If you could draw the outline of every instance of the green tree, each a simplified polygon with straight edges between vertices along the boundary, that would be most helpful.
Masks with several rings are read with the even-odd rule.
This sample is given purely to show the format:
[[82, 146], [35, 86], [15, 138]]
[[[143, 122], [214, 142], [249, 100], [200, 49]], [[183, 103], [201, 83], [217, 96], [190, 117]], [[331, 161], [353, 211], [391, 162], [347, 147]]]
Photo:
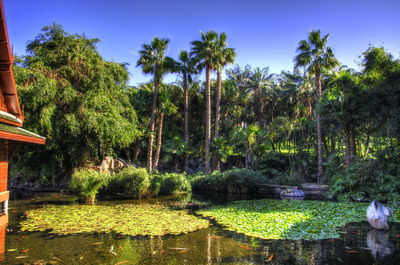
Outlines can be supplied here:
[[[320, 29], [309, 33], [307, 40], [301, 40], [297, 48], [297, 53], [298, 53], [294, 59], [295, 64], [295, 68], [303, 67], [307, 67], [307, 71], [311, 73], [315, 76], [316, 101], [319, 102], [321, 98], [323, 90], [322, 89], [321, 76], [322, 72], [329, 71], [339, 64], [333, 53], [331, 48], [327, 46], [327, 40], [330, 34], [328, 34], [321, 38]], [[321, 124], [321, 118], [319, 113], [316, 114], [317, 136], [317, 145], [318, 167], [318, 181], [320, 181], [324, 173], [323, 168], [323, 138]]]
[[125, 65], [106, 61], [101, 57], [96, 48], [97, 39], [89, 39], [83, 35], [66, 33], [60, 25], [54, 24], [43, 28], [41, 33], [27, 45], [27, 56], [23, 57], [14, 67], [16, 81], [22, 102], [25, 106], [26, 114], [26, 128], [46, 136], [47, 142], [44, 147], [38, 148], [27, 146], [23, 156], [20, 161], [23, 166], [26, 177], [39, 176], [46, 181], [53, 181], [60, 177], [70, 174], [74, 168], [99, 162], [104, 156], [118, 154], [119, 150], [126, 147], [140, 135], [136, 121], [136, 113], [129, 101], [127, 90], [128, 73]]
[[[196, 62], [191, 54], [186, 51], [181, 51], [179, 55], [179, 60], [176, 65], [177, 69], [177, 72], [181, 74], [183, 79], [184, 101], [184, 140], [187, 147], [189, 144], [189, 108], [190, 108], [189, 104], [190, 98], [189, 83], [192, 83], [192, 75], [198, 72], [196, 68]], [[185, 154], [184, 163], [184, 170], [187, 174], [189, 171], [189, 154]]]
[[[235, 50], [231, 48], [227, 48], [227, 43], [226, 39], [227, 37], [225, 33], [220, 33], [218, 37], [217, 44], [217, 49], [219, 49], [217, 61], [218, 61], [216, 68], [217, 72], [217, 86], [215, 96], [215, 110], [214, 133], [215, 138], [219, 137], [220, 118], [221, 114], [220, 105], [221, 100], [222, 80], [222, 71], [224, 67], [228, 64], [233, 63], [236, 56]], [[220, 160], [217, 150], [214, 155], [214, 159], [213, 168], [215, 170], [220, 170]]]
[[177, 107], [173, 102], [173, 91], [175, 87], [174, 85], [166, 84], [161, 84], [159, 108], [158, 126], [157, 139], [156, 150], [153, 165], [153, 170], [157, 170], [159, 161], [160, 153], [162, 145], [163, 125], [165, 116], [173, 115], [177, 113]]
[[191, 45], [192, 45], [191, 53], [199, 63], [199, 68], [201, 69], [205, 68], [206, 76], [206, 87], [205, 100], [206, 104], [205, 135], [205, 173], [211, 173], [210, 162], [210, 155], [211, 133], [211, 81], [210, 77], [211, 71], [215, 70], [215, 69], [218, 64], [218, 56], [219, 50], [217, 45], [218, 39], [218, 34], [214, 31], [209, 31], [206, 33], [201, 32], [201, 39], [199, 40], [192, 41]]
[[144, 74], [153, 74], [154, 90], [153, 101], [152, 106], [150, 122], [149, 142], [147, 152], [147, 161], [146, 166], [147, 170], [152, 171], [153, 161], [153, 148], [155, 129], [155, 123], [157, 112], [157, 103], [158, 99], [159, 87], [162, 82], [163, 76], [168, 72], [172, 72], [175, 64], [174, 60], [172, 58], [165, 56], [168, 47], [169, 39], [162, 39], [155, 37], [150, 44], [144, 44], [139, 52], [140, 56], [139, 60], [137, 62], [137, 66], [141, 66]]

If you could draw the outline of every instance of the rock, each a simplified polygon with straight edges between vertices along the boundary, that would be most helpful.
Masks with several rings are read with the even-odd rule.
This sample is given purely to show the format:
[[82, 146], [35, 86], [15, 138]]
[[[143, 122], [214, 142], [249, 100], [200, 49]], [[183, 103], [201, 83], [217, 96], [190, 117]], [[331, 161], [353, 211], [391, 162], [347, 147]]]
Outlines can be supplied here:
[[389, 230], [388, 219], [393, 213], [393, 209], [386, 207], [382, 204], [380, 203], [376, 200], [374, 200], [367, 209], [366, 214], [367, 219], [370, 225], [374, 228], [380, 230]]
[[280, 196], [285, 197], [304, 197], [305, 195], [303, 191], [299, 189], [295, 188], [286, 188], [288, 189], [284, 189], [280, 192]]
[[99, 171], [103, 173], [114, 172], [119, 170], [127, 166], [127, 164], [119, 159], [115, 159], [111, 157], [105, 157], [101, 163], [101, 164], [99, 167]]

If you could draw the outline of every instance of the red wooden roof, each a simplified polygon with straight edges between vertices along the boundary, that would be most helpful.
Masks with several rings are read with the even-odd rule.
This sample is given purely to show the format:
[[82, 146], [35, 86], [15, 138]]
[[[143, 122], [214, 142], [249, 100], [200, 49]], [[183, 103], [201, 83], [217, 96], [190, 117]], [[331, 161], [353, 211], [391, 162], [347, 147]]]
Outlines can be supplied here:
[[9, 39], [6, 22], [3, 0], [0, 0], [0, 89], [0, 111], [3, 111], [13, 115], [17, 119], [5, 119], [0, 115], [0, 122], [10, 124], [21, 127], [23, 125], [24, 115], [22, 110], [20, 106], [12, 69], [12, 67], [14, 60], [12, 51], [10, 47]]
[[24, 120], [24, 115], [21, 109], [14, 79], [12, 67], [14, 61], [13, 54], [10, 48], [9, 38], [7, 30], [3, 0], [0, 0], [0, 139], [40, 144], [45, 144], [45, 138], [21, 128]]

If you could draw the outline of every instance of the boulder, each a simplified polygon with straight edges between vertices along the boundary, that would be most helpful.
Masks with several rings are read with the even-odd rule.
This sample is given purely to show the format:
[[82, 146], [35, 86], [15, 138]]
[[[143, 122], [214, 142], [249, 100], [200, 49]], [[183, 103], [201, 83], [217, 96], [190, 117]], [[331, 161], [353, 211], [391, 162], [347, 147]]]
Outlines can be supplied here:
[[297, 188], [285, 188], [287, 189], [283, 189], [280, 193], [280, 196], [285, 197], [304, 197], [305, 195], [303, 191]]
[[101, 164], [99, 167], [99, 171], [103, 173], [114, 172], [119, 170], [123, 168], [128, 165], [126, 163], [119, 159], [115, 159], [111, 157], [105, 157], [101, 163]]
[[393, 213], [393, 209], [386, 207], [382, 204], [380, 203], [376, 200], [374, 200], [367, 209], [366, 214], [367, 220], [372, 227], [378, 230], [389, 230], [388, 219]]

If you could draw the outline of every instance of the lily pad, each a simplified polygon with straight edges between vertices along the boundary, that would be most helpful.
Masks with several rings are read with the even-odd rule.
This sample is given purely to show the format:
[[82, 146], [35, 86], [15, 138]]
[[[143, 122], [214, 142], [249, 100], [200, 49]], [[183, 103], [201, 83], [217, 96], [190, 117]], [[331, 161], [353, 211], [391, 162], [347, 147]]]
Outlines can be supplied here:
[[[250, 201], [239, 201], [231, 203], [227, 205], [211, 207], [213, 208], [198, 211], [197, 213], [214, 219], [228, 230], [234, 231], [248, 235], [268, 239], [307, 239], [312, 240], [317, 239], [338, 238], [340, 235], [340, 231], [347, 223], [365, 221], [366, 219], [365, 215], [368, 204], [360, 203], [346, 203], [315, 201], [277, 200], [254, 200]], [[391, 221], [398, 221], [396, 217], [399, 214], [395, 212], [395, 214]]]
[[193, 231], [210, 226], [208, 221], [191, 215], [185, 210], [173, 210], [163, 205], [145, 204], [126, 204], [122, 205], [107, 206], [71, 205], [67, 205], [59, 206], [49, 205], [42, 208], [26, 211], [26, 219], [20, 223], [21, 231], [48, 231], [55, 234], [64, 235], [82, 233], [107, 233], [112, 232], [121, 234], [134, 236], [141, 235], [160, 235], [171, 234], [176, 235]]

